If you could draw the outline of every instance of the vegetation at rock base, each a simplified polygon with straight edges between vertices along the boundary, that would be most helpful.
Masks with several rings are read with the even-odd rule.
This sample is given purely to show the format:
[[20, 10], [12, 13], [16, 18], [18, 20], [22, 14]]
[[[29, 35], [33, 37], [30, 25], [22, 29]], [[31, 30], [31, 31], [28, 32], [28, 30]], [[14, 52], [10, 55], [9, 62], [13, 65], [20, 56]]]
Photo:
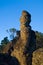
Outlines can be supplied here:
[[4, 37], [4, 38], [5, 39], [1, 40], [0, 51], [4, 49], [3, 48], [9, 43], [8, 37]]
[[36, 34], [36, 48], [40, 48], [43, 47], [43, 33], [37, 31], [35, 32]]
[[[37, 47], [39, 44], [39, 47], [43, 47], [43, 33], [36, 31], [35, 30], [36, 35], [36, 39]], [[9, 44], [10, 40], [9, 42], [8, 37], [4, 37], [4, 38], [5, 39], [1, 40], [0, 50], [5, 46], [8, 44]], [[14, 36], [14, 38], [15, 38], [15, 37]]]

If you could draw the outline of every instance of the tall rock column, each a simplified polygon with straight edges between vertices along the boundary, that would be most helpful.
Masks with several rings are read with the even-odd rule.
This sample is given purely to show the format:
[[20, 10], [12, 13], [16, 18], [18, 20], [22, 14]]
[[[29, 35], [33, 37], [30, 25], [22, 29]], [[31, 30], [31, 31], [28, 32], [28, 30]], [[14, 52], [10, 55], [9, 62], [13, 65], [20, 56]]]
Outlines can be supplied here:
[[[20, 19], [20, 36], [15, 45], [14, 45], [14, 51], [11, 53], [11, 56], [15, 56], [18, 60], [20, 64], [20, 65], [30, 65], [30, 60], [29, 60], [29, 64], [27, 63], [27, 57], [25, 53], [28, 49], [27, 49], [27, 46], [29, 48], [29, 42], [31, 37], [31, 28], [29, 24], [30, 24], [30, 21], [31, 21], [31, 15], [27, 11], [24, 11], [22, 12], [22, 15]], [[29, 54], [29, 53], [28, 53]], [[30, 58], [29, 59], [30, 59]]]
[[20, 27], [20, 32], [21, 38], [24, 43], [27, 43], [30, 39], [31, 29], [30, 25], [29, 25], [31, 20], [31, 16], [27, 11], [23, 11], [22, 14], [21, 18], [20, 19], [20, 24], [21, 22]]

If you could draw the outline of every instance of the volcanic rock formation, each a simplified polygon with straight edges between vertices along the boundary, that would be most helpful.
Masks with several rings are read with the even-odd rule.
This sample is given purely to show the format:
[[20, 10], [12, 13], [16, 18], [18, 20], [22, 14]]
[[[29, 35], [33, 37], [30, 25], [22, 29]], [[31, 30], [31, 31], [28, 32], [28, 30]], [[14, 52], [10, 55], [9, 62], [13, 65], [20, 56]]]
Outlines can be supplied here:
[[11, 56], [14, 56], [19, 60], [20, 64], [21, 65], [31, 65], [32, 63], [31, 64], [32, 60], [32, 52], [35, 51], [36, 47], [35, 43], [36, 45], [36, 39], [35, 32], [31, 30], [31, 26], [29, 25], [31, 21], [31, 16], [27, 11], [23, 11], [22, 14], [21, 18], [20, 19], [20, 24], [21, 22], [20, 27], [20, 36], [13, 48], [14, 48], [14, 49], [11, 54]]
[[[30, 13], [26, 12], [28, 11], [24, 11], [23, 10], [22, 15], [20, 18], [20, 31], [17, 31], [17, 33], [18, 37], [15, 37], [12, 42], [3, 49], [3, 53], [5, 54], [6, 53], [12, 57], [17, 57], [15, 58], [19, 61], [19, 65], [36, 65], [38, 64], [36, 62], [38, 62], [38, 59], [37, 61], [36, 57], [40, 58], [37, 56], [40, 52], [40, 56], [41, 60], [43, 61], [43, 58], [41, 58], [42, 55], [43, 53], [43, 51], [41, 51], [40, 50], [38, 54], [37, 49], [38, 47], [36, 45], [36, 36], [35, 32], [31, 29], [30, 23], [31, 21], [31, 17]], [[42, 65], [43, 65], [43, 63], [42, 61], [42, 64], [40, 63], [38, 65]], [[35, 60], [35, 61], [34, 63], [34, 58]], [[36, 49], [36, 47], [37, 47], [37, 48]], [[6, 50], [6, 51], [5, 52], [5, 50]], [[15, 62], [16, 62], [16, 61], [15, 60]], [[12, 65], [13, 65], [13, 64], [12, 63]], [[16, 65], [17, 65], [17, 64], [16, 63]], [[42, 52], [42, 54], [41, 53]], [[40, 60], [39, 61], [40, 62]]]

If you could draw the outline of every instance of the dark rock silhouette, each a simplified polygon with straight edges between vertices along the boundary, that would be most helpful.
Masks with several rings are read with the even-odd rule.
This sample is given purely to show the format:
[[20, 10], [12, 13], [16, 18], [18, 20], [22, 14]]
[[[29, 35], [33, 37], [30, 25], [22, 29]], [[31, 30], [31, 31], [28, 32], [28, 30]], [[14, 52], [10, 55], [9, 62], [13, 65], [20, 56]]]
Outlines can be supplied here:
[[7, 54], [4, 54], [0, 53], [0, 65], [20, 65], [18, 60], [16, 58], [11, 56]]

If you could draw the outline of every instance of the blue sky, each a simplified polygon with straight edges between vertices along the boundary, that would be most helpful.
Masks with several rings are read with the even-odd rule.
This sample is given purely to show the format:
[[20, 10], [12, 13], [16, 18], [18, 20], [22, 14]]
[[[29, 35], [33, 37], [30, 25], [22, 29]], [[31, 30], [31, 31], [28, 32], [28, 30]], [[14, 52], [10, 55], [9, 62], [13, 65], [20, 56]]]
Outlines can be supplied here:
[[9, 36], [7, 32], [5, 31], [10, 28], [11, 28], [15, 27], [13, 28], [20, 29], [20, 23], [19, 18], [20, 20], [21, 13], [23, 10], [27, 10], [29, 13], [30, 11], [31, 17], [32, 15], [31, 20], [31, 24], [30, 24], [32, 27], [32, 29], [43, 33], [43, 0], [0, 0], [0, 42], [4, 37]]

